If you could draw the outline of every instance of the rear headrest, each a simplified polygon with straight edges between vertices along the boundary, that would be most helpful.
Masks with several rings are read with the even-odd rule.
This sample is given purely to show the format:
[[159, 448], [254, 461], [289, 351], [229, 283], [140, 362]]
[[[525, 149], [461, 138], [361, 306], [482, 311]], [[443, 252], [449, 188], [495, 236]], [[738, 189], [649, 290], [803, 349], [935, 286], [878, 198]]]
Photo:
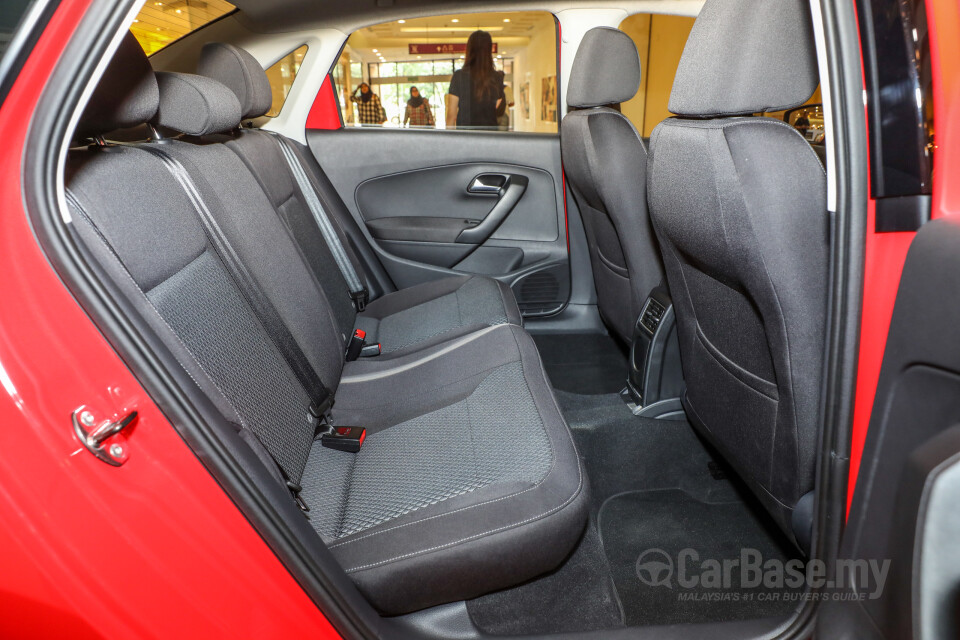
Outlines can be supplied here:
[[624, 102], [634, 97], [640, 87], [641, 75], [639, 55], [633, 40], [621, 31], [608, 27], [597, 27], [586, 31], [573, 61], [567, 96], [567, 106], [575, 108], [587, 108]]
[[169, 72], [157, 72], [156, 77], [159, 88], [159, 106], [152, 123], [186, 134], [199, 136], [226, 131], [237, 128], [241, 120], [240, 105], [236, 97], [230, 89], [216, 81], [199, 75]]
[[240, 48], [230, 44], [211, 42], [203, 47], [197, 69], [198, 74], [215, 80], [227, 86], [236, 96], [241, 104], [241, 118], [255, 118], [263, 115], [269, 111], [272, 105], [272, 95], [271, 88], [264, 69], [251, 54]]
[[121, 42], [85, 109], [76, 130], [77, 137], [92, 137], [120, 129], [141, 125], [151, 119], [157, 110], [159, 98], [158, 87], [150, 62], [134, 36], [128, 32]]
[[707, 0], [700, 13], [687, 40], [675, 78], [668, 107], [672, 113], [687, 116], [741, 115], [787, 109], [805, 103], [816, 89], [819, 79], [809, 3], [805, 0]]

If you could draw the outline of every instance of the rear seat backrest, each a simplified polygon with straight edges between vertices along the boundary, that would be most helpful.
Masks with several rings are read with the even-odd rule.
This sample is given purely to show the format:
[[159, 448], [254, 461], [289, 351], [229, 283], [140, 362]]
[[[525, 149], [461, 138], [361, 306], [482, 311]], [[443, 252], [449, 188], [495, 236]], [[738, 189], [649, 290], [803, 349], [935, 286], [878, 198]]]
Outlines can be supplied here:
[[[298, 239], [298, 246], [310, 248], [300, 252], [323, 285], [338, 323], [344, 332], [352, 333], [356, 318], [356, 310], [349, 296], [348, 287], [325, 240], [313, 218], [305, 199], [291, 173], [275, 135], [259, 130], [242, 128], [229, 137], [223, 136], [215, 139], [226, 143], [244, 162], [259, 182], [274, 207]], [[269, 82], [263, 68], [249, 52], [232, 45], [214, 42], [204, 45], [197, 68], [197, 74], [214, 80], [230, 89], [240, 101], [242, 119], [250, 119], [262, 116], [270, 109], [272, 100]], [[347, 236], [339, 226], [337, 218], [330, 213], [332, 207], [325, 203], [328, 215], [354, 268], [361, 275], [363, 270]], [[304, 167], [308, 176], [311, 172]]]
[[[315, 426], [308, 416], [309, 397], [267, 334], [208, 241], [190, 200], [160, 160], [137, 146], [107, 146], [72, 152], [68, 158], [67, 198], [79, 235], [97, 256], [173, 352], [186, 361], [181, 363], [230, 420], [253, 433], [292, 480], [299, 481], [314, 437]], [[111, 112], [102, 108], [84, 113], [82, 130], [89, 135], [103, 134], [118, 127], [140, 125], [145, 112], [157, 110], [157, 85], [152, 71], [136, 40], [129, 35], [96, 92], [104, 105], [111, 95], [124, 95], [121, 87], [134, 86], [138, 89]], [[230, 94], [227, 104], [239, 113], [235, 98]], [[130, 84], [131, 68], [140, 76], [135, 85]], [[131, 206], [131, 194], [137, 194], [135, 206]]]
[[[187, 169], [227, 238], [268, 296], [325, 385], [334, 392], [342, 370], [344, 347], [351, 331], [342, 329], [332, 314], [325, 292], [301, 258], [296, 245], [254, 177], [236, 154], [222, 144], [169, 140], [161, 143], [168, 153], [176, 157]], [[158, 73], [161, 82], [160, 107], [154, 122], [165, 128], [200, 136], [235, 128], [239, 123], [239, 110], [234, 113], [235, 117], [226, 121], [222, 117], [221, 92], [228, 94], [235, 106], [236, 98], [219, 83], [201, 76], [186, 74]], [[184, 130], [197, 121], [210, 122], [209, 128]], [[165, 91], [169, 87], [189, 87], [189, 90]]]

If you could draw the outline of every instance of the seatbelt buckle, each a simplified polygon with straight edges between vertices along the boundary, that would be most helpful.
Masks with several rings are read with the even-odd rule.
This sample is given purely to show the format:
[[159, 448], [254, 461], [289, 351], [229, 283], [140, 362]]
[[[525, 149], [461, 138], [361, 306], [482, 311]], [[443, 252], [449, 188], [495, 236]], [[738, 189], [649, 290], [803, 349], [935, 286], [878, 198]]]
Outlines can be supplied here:
[[321, 436], [321, 444], [326, 447], [337, 450], [354, 453], [359, 451], [365, 439], [366, 432], [365, 428], [359, 427], [341, 426], [343, 427], [335, 427], [328, 433]]
[[366, 332], [360, 329], [356, 329], [353, 334], [347, 347], [345, 357], [346, 361], [354, 361], [360, 356], [365, 344]]
[[360, 351], [359, 356], [364, 358], [371, 357], [375, 357], [380, 355], [382, 350], [380, 343], [375, 343], [367, 344], [365, 343]]
[[364, 287], [357, 291], [350, 291], [350, 297], [354, 303], [355, 307], [358, 312], [362, 312], [364, 310], [369, 299], [369, 291]]

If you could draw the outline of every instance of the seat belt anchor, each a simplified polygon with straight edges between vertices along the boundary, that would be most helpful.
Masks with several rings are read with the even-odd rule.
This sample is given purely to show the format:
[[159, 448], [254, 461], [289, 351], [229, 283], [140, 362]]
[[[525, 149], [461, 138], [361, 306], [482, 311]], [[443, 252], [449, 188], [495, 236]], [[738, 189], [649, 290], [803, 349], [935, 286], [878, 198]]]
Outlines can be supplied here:
[[369, 300], [369, 291], [364, 287], [357, 291], [351, 291], [350, 296], [358, 312], [362, 312], [366, 307], [367, 303]]
[[301, 511], [306, 513], [310, 511], [309, 507], [300, 495], [302, 489], [301, 485], [286, 478], [285, 484], [292, 494], [297, 505]]

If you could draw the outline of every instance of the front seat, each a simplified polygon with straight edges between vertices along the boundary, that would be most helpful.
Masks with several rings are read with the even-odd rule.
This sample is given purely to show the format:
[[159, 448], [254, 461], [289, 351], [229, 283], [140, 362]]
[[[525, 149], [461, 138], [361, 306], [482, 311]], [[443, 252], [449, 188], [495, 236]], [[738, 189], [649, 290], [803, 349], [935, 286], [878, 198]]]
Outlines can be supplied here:
[[[819, 84], [809, 6], [805, 0], [707, 0], [686, 43], [670, 96], [669, 110], [678, 116], [663, 121], [653, 132], [648, 170], [649, 207], [664, 258], [668, 285], [674, 302], [686, 388], [685, 408], [689, 417], [729, 460], [781, 526], [803, 547], [809, 532], [818, 427], [818, 402], [823, 360], [828, 277], [828, 221], [825, 172], [815, 152], [799, 132], [778, 119], [751, 115], [793, 108], [807, 101]], [[804, 495], [802, 508], [793, 511]]]
[[629, 345], [641, 306], [652, 288], [659, 284], [663, 276], [663, 269], [647, 211], [645, 177], [647, 150], [636, 129], [620, 111], [619, 104], [632, 98], [639, 88], [641, 76], [639, 56], [633, 41], [624, 33], [613, 28], [599, 27], [587, 31], [573, 61], [567, 97], [568, 111], [561, 124], [561, 143], [564, 168], [585, 225], [600, 314], [609, 328]]

